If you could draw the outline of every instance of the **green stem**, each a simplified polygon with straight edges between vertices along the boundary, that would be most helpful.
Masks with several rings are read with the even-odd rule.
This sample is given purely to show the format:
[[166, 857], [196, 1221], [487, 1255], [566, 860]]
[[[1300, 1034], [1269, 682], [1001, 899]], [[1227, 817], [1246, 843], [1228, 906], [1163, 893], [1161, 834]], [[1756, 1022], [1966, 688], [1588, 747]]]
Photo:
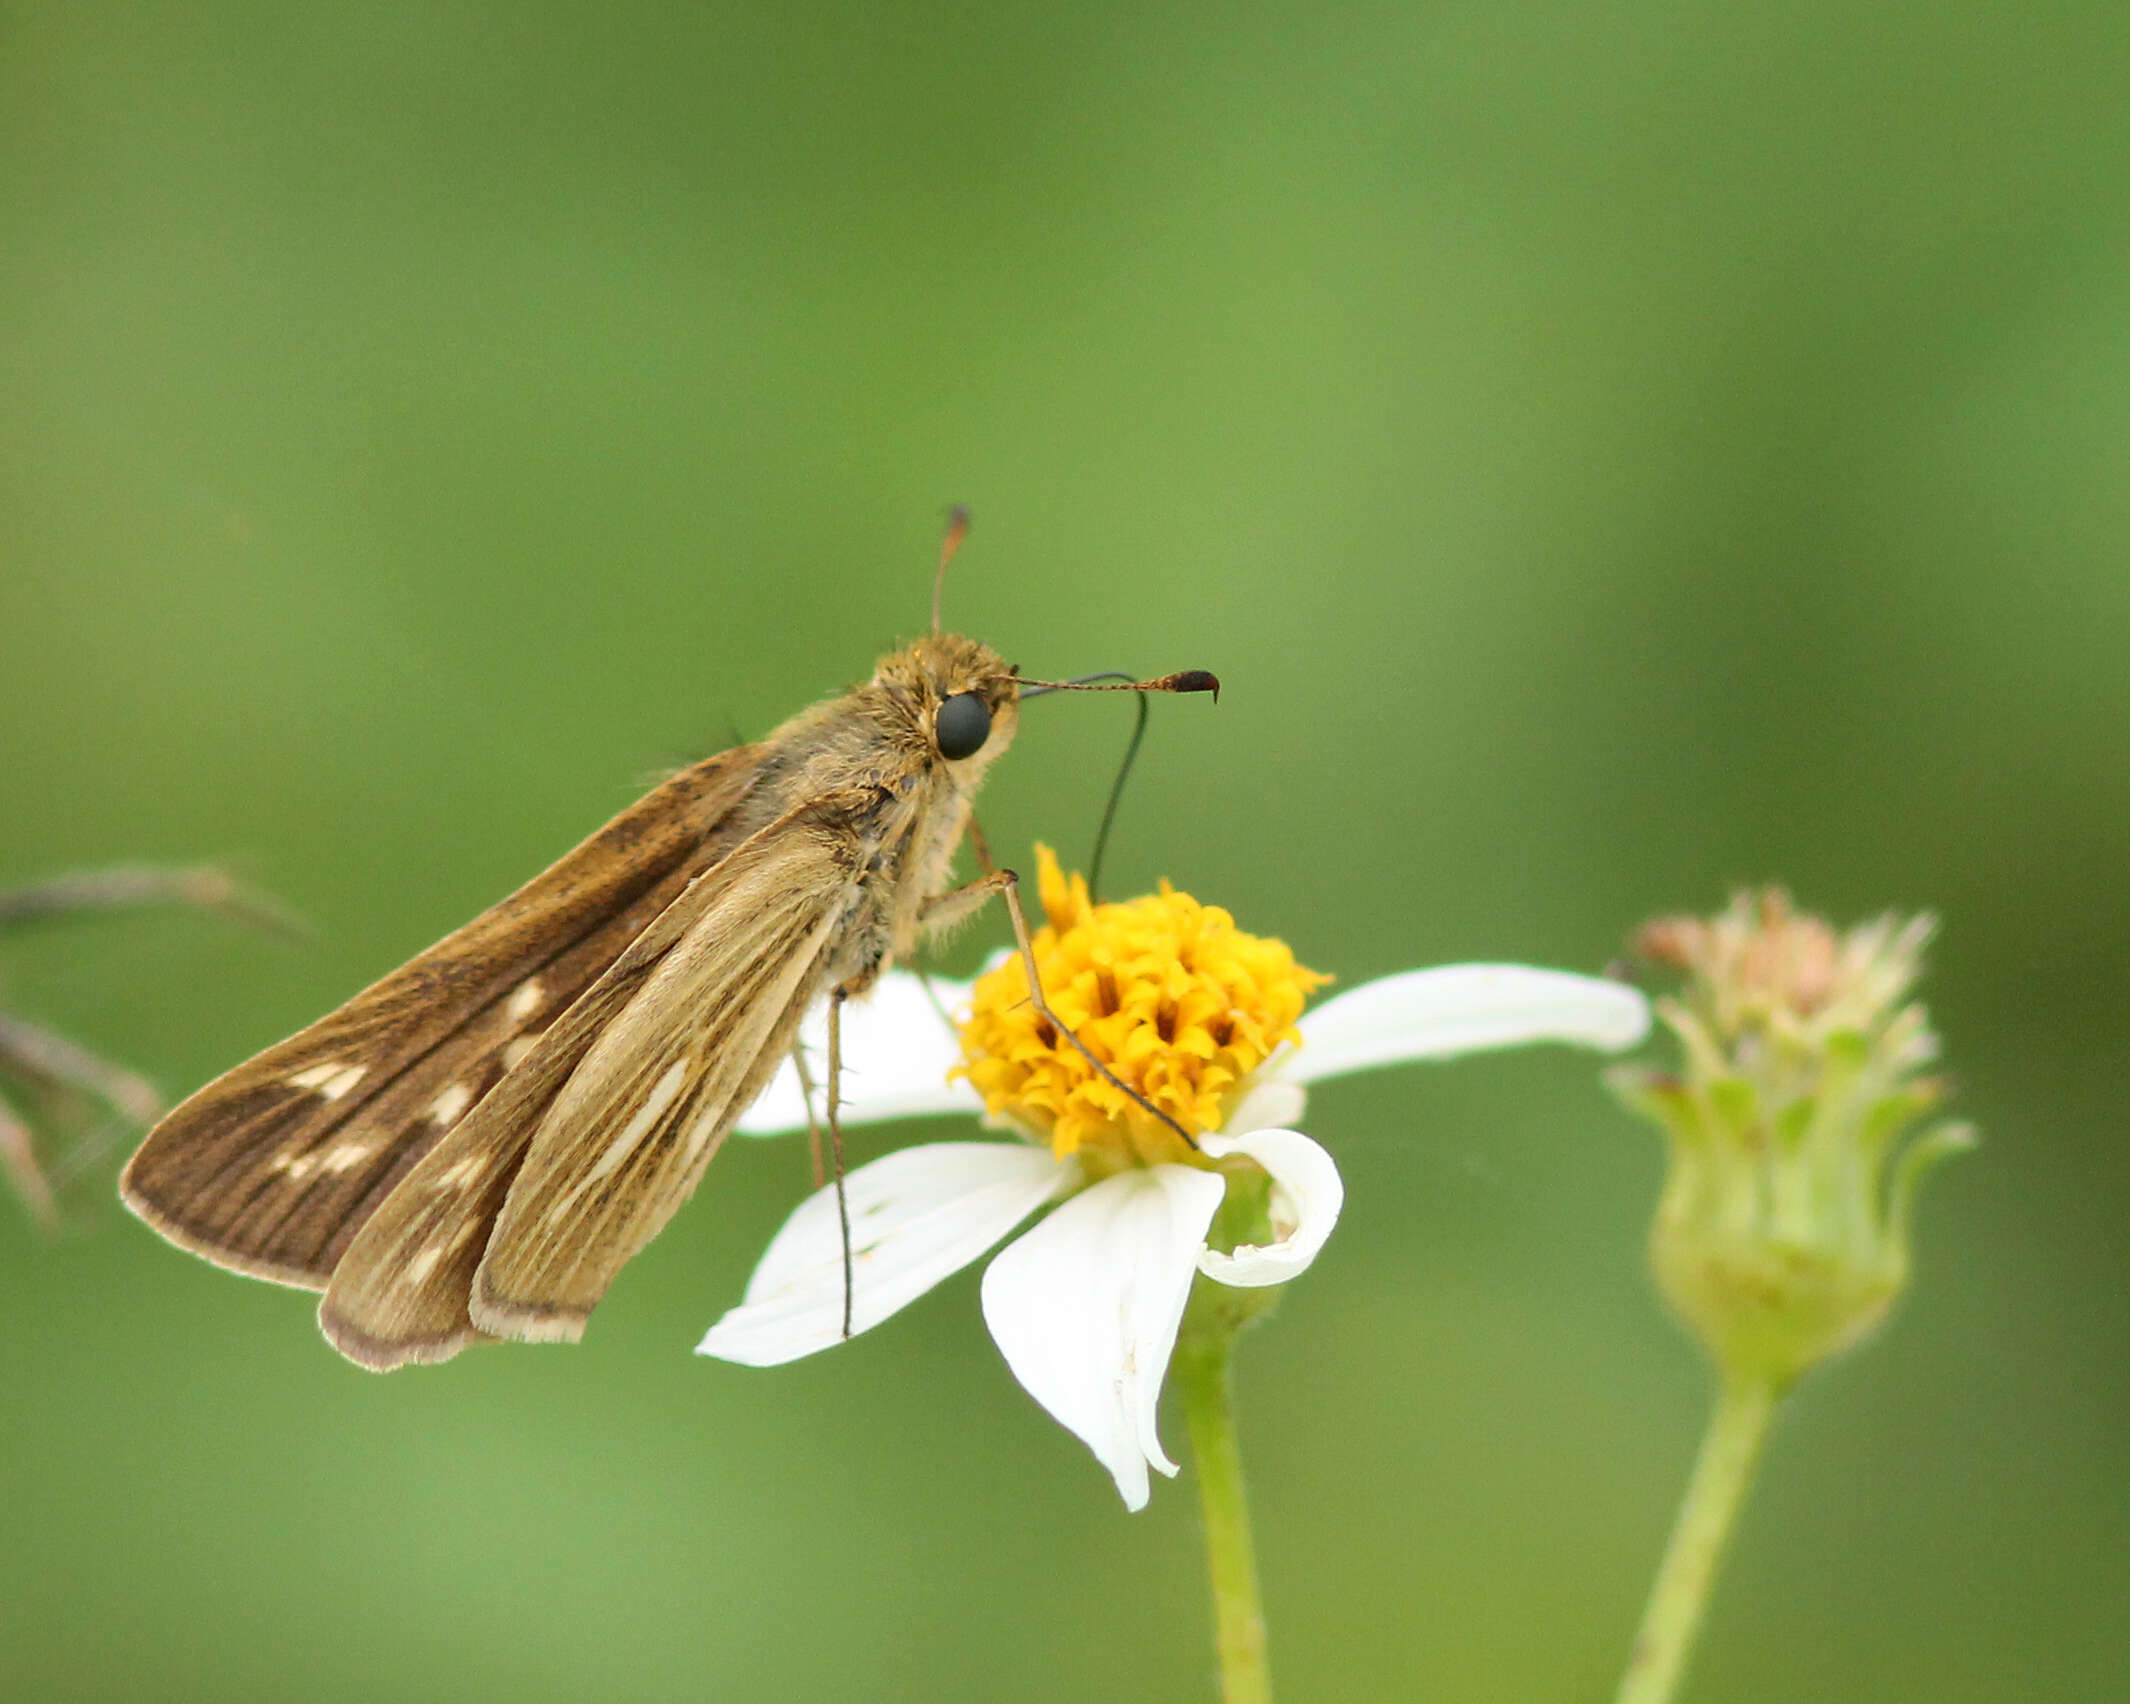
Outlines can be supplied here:
[[1669, 1704], [1681, 1679], [1710, 1594], [1713, 1579], [1755, 1469], [1779, 1395], [1778, 1387], [1768, 1379], [1725, 1377], [1617, 1696], [1617, 1704]]
[[1232, 1401], [1231, 1359], [1234, 1339], [1232, 1328], [1193, 1333], [1179, 1346], [1174, 1366], [1194, 1455], [1204, 1521], [1215, 1616], [1216, 1647], [1224, 1704], [1270, 1704], [1271, 1692], [1265, 1628]]

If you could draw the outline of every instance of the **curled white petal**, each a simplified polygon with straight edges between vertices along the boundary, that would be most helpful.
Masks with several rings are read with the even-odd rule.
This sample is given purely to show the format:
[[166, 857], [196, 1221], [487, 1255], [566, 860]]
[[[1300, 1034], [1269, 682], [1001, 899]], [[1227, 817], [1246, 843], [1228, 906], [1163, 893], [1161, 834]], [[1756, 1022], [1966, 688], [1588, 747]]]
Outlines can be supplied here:
[[1280, 1078], [1303, 1083], [1392, 1063], [1447, 1058], [1467, 1052], [1544, 1041], [1568, 1042], [1611, 1051], [1633, 1046], [1648, 1032], [1649, 1004], [1640, 991], [1606, 979], [1519, 965], [1468, 964], [1411, 971], [1373, 981], [1331, 999], [1299, 1020], [1303, 1047], [1275, 1064]]
[[1172, 1476], [1178, 1469], [1161, 1448], [1156, 1424], [1159, 1393], [1209, 1224], [1225, 1193], [1225, 1182], [1215, 1173], [1176, 1164], [1120, 1173], [1071, 1198], [997, 1257], [985, 1272], [981, 1295], [986, 1321], [1014, 1376], [1049, 1413], [1088, 1445], [1111, 1474], [1128, 1508], [1138, 1510], [1149, 1500], [1149, 1466]]
[[[841, 1024], [842, 1096], [841, 1122], [847, 1125], [944, 1112], [981, 1112], [982, 1099], [965, 1080], [949, 1081], [948, 1072], [961, 1061], [959, 1037], [947, 1016], [966, 1009], [972, 984], [892, 970], [881, 977], [868, 995], [845, 1004]], [[788, 1058], [735, 1128], [744, 1135], [777, 1135], [807, 1128], [806, 1103], [797, 1069]], [[814, 1083], [817, 1116], [825, 1116], [826, 1014], [824, 1001], [808, 1013], [800, 1035]]]
[[[851, 1221], [853, 1333], [870, 1329], [983, 1254], [1032, 1211], [1079, 1180], [1078, 1167], [1029, 1144], [947, 1142], [901, 1149], [849, 1173], [845, 1180]], [[699, 1353], [752, 1366], [777, 1365], [841, 1342], [844, 1298], [843, 1241], [833, 1186], [805, 1200], [771, 1241], [747, 1286], [743, 1301], [717, 1322], [698, 1346]]]
[[1266, 1246], [1239, 1245], [1230, 1253], [1207, 1248], [1199, 1258], [1199, 1269], [1215, 1280], [1236, 1287], [1262, 1287], [1287, 1281], [1309, 1267], [1336, 1225], [1343, 1203], [1343, 1183], [1332, 1157], [1309, 1137], [1291, 1129], [1261, 1129], [1240, 1135], [1202, 1135], [1199, 1147], [1214, 1158], [1243, 1153], [1261, 1165], [1271, 1178], [1270, 1213], [1275, 1240]]

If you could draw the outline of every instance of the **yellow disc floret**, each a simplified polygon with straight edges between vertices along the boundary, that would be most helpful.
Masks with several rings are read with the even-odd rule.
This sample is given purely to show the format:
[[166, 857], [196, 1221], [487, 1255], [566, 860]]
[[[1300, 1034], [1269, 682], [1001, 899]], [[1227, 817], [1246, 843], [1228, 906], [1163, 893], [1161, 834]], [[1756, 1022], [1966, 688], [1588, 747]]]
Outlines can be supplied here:
[[[1032, 941], [1043, 992], [1055, 1013], [1119, 1080], [1193, 1134], [1217, 1129], [1247, 1079], [1282, 1042], [1298, 1041], [1295, 1024], [1310, 993], [1329, 978], [1298, 965], [1285, 942], [1240, 932], [1227, 912], [1163, 885], [1158, 893], [1127, 902], [1094, 905], [1083, 877], [1063, 875], [1050, 848], [1037, 847], [1039, 888], [1048, 921]], [[1188, 1151], [1169, 1128], [1102, 1077], [1030, 1002], [1023, 963], [1017, 956], [977, 980], [971, 1016], [962, 1028], [963, 1074], [984, 1097], [988, 1110], [1048, 1140], [1059, 1157], [1076, 1153], [1113, 1165], [1187, 1158]]]

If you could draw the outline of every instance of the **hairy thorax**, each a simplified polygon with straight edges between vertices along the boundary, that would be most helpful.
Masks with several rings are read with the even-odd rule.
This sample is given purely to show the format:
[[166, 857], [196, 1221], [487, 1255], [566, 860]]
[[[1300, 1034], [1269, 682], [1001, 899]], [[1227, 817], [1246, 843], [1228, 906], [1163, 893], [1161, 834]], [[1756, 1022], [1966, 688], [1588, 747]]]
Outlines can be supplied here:
[[[989, 648], [957, 635], [940, 635], [885, 658], [870, 683], [811, 708], [768, 736], [755, 783], [733, 827], [755, 833], [794, 814], [817, 810], [842, 851], [846, 877], [831, 936], [829, 982], [860, 992], [895, 958], [910, 953], [922, 931], [924, 905], [951, 888], [953, 858], [968, 825], [974, 795], [991, 763], [1010, 745], [1017, 722], [1017, 683], [1009, 666]], [[978, 751], [957, 760], [943, 756], [933, 734], [940, 704], [959, 693], [981, 694], [991, 712], [991, 731]]]

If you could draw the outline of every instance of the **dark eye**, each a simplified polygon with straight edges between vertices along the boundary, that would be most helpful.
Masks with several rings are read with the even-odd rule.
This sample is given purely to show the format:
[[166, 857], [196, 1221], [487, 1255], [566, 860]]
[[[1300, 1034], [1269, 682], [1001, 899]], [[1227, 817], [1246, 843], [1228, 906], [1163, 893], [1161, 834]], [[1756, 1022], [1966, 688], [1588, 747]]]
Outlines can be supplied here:
[[935, 720], [935, 739], [941, 754], [952, 761], [972, 756], [988, 739], [992, 721], [990, 709], [979, 693], [965, 692], [948, 697], [939, 707]]

